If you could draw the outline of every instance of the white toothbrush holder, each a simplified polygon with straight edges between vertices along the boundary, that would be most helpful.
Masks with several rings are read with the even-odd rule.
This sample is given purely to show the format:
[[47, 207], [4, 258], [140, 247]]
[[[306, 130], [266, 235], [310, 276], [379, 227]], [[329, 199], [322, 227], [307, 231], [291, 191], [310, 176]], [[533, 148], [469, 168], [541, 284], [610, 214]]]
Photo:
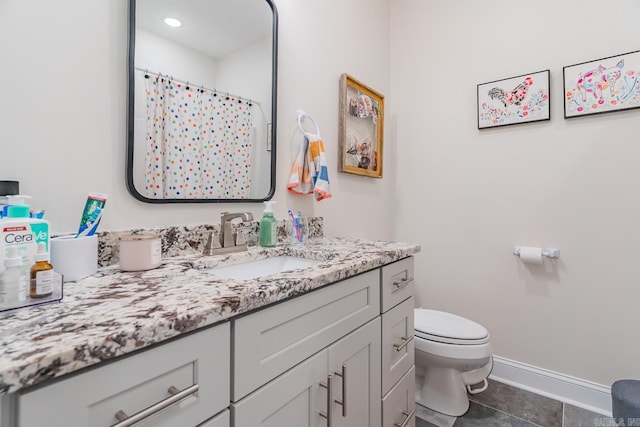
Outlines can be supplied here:
[[51, 248], [50, 252], [52, 265], [54, 270], [62, 274], [64, 282], [74, 282], [83, 279], [96, 273], [98, 266], [98, 239], [96, 235], [75, 238], [73, 235], [55, 237], [51, 239]]

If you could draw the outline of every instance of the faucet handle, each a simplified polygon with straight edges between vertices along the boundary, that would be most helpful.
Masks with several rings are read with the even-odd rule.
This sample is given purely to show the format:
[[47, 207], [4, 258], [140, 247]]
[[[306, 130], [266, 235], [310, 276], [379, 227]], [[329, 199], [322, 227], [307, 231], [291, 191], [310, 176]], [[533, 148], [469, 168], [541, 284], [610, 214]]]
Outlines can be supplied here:
[[242, 231], [238, 229], [235, 233], [236, 237], [235, 240], [235, 244], [236, 246], [245, 245], [246, 243], [246, 239], [243, 232]]
[[214, 230], [209, 233], [207, 241], [203, 250], [203, 255], [212, 255], [214, 252], [214, 250], [222, 247], [219, 234]]

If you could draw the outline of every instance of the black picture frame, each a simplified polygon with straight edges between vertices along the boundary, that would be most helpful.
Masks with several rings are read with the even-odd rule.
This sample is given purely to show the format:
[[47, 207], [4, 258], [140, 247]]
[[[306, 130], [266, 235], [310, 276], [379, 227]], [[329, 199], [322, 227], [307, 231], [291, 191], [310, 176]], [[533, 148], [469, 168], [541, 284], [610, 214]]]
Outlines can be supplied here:
[[564, 119], [578, 117], [636, 109], [640, 108], [640, 50], [579, 63], [563, 67], [563, 83]]
[[479, 130], [489, 128], [541, 121], [550, 121], [550, 69], [535, 72], [479, 84], [477, 86], [477, 124]]

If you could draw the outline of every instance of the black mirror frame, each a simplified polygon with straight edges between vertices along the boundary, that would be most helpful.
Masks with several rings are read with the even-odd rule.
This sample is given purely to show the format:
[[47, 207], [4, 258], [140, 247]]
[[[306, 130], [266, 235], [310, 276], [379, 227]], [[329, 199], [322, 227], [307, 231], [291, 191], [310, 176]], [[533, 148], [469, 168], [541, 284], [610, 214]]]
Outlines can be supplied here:
[[142, 202], [158, 204], [177, 203], [259, 203], [272, 198], [275, 192], [276, 176], [276, 151], [277, 97], [278, 19], [277, 10], [272, 0], [265, 0], [272, 10], [273, 16], [272, 39], [272, 85], [271, 128], [270, 137], [272, 142], [271, 147], [271, 162], [270, 189], [265, 198], [257, 199], [154, 199], [143, 196], [134, 186], [133, 174], [134, 132], [134, 116], [135, 42], [136, 0], [129, 0], [129, 15], [128, 72], [128, 90], [127, 123], [126, 166], [126, 182], [128, 191], [133, 197]]

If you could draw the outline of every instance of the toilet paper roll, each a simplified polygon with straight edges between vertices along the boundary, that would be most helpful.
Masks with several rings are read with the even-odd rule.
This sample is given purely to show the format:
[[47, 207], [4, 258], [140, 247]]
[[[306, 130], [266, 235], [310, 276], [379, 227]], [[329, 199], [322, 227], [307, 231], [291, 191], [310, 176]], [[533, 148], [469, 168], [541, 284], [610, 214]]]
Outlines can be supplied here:
[[543, 263], [542, 258], [542, 248], [538, 247], [520, 247], [519, 256], [523, 263], [528, 264], [538, 264], [538, 265]]

